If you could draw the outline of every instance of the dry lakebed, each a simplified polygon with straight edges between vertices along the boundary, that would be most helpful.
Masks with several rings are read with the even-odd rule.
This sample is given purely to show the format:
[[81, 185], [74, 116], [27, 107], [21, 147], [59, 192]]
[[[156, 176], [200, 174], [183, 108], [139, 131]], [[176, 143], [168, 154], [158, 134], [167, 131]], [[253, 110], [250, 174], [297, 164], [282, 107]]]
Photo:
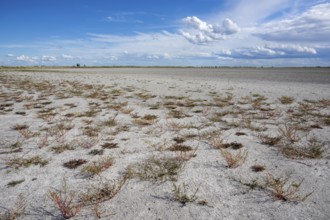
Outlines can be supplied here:
[[185, 219], [318, 219], [330, 219], [330, 166], [329, 162], [330, 128], [330, 68], [324, 68], [45, 68], [0, 68], [0, 219]]

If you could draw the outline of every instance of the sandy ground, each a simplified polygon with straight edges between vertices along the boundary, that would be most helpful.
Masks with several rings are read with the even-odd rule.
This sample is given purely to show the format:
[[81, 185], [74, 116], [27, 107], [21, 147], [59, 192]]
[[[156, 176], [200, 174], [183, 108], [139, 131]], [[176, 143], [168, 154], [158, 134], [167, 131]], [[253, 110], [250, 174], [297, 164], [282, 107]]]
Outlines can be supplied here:
[[[19, 219], [63, 219], [63, 212], [73, 219], [296, 219], [330, 219], [330, 167], [329, 163], [330, 123], [330, 70], [323, 68], [256, 69], [252, 68], [218, 69], [178, 68], [72, 68], [29, 71], [0, 70], [1, 89], [0, 98], [0, 199], [0, 218], [15, 217]], [[85, 162], [69, 169], [65, 163], [79, 160]], [[62, 211], [59, 207], [60, 201], [64, 201]], [[234, 157], [230, 163], [230, 155]]]

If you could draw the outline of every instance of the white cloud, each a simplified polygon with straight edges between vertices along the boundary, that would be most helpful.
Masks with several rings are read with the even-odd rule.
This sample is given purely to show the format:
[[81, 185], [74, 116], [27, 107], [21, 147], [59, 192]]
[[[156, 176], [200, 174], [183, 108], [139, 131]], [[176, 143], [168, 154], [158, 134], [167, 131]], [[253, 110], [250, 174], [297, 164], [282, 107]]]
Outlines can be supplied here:
[[73, 56], [64, 54], [63, 53], [61, 57], [65, 60], [72, 60], [73, 58]]
[[330, 3], [324, 3], [312, 7], [308, 10], [295, 17], [292, 17], [278, 21], [272, 21], [260, 26], [260, 30], [255, 34], [265, 40], [269, 41], [304, 42], [324, 42], [329, 43], [330, 31]]
[[269, 45], [250, 47], [245, 47], [233, 49], [229, 51], [220, 51], [213, 54], [222, 57], [227, 57], [243, 59], [258, 59], [281, 58], [292, 58], [311, 57], [315, 56], [317, 53], [316, 49], [314, 48], [298, 45], [287, 45], [281, 44], [283, 45]]
[[7, 57], [14, 57], [14, 54], [7, 54]]
[[191, 16], [193, 17], [187, 17], [182, 20], [184, 24], [188, 29], [187, 31], [179, 30], [180, 34], [190, 42], [196, 44], [205, 44], [212, 41], [222, 40], [226, 39], [227, 36], [230, 35], [237, 33], [240, 29], [236, 23], [235, 23], [231, 20], [227, 18], [223, 21], [221, 25], [219, 24], [214, 24], [214, 25], [206, 23], [206, 22], [201, 20], [197, 17], [195, 16]]
[[268, 17], [278, 13], [280, 13], [291, 7], [295, 7], [294, 6], [298, 1], [286, 0], [239, 0], [235, 1], [229, 1], [228, 3], [232, 8], [224, 13], [221, 13], [216, 17], [229, 16], [241, 25], [253, 25], [257, 24], [261, 22]]
[[19, 61], [34, 63], [38, 63], [37, 62], [39, 58], [37, 57], [31, 57], [23, 55], [16, 57], [16, 60]]
[[44, 61], [49, 62], [53, 62], [57, 60], [58, 59], [54, 56], [47, 56], [45, 55], [41, 57], [41, 60]]

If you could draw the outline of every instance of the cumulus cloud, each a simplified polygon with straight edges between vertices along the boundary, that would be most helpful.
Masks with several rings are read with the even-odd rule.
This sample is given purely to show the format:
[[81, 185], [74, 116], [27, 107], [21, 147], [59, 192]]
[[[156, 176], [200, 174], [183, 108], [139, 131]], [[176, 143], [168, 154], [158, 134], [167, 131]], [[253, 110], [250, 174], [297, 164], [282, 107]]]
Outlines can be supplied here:
[[330, 30], [330, 3], [324, 3], [312, 7], [299, 15], [278, 21], [273, 21], [265, 24], [260, 27], [260, 31], [256, 35], [267, 41], [281, 41], [294, 42], [292, 41], [309, 42], [313, 41], [316, 42], [329, 42]]
[[227, 36], [230, 35], [237, 33], [240, 29], [236, 23], [235, 23], [231, 20], [227, 18], [223, 21], [221, 25], [219, 24], [209, 24], [195, 16], [190, 16], [192, 17], [187, 17], [182, 20], [184, 24], [188, 29], [188, 31], [186, 31], [180, 30], [180, 34], [190, 42], [196, 44], [205, 44], [209, 42], [218, 40], [222, 40], [226, 39]]
[[7, 54], [7, 57], [14, 57], [14, 54]]
[[227, 57], [243, 59], [259, 59], [282, 58], [293, 58], [312, 57], [317, 54], [317, 50], [314, 48], [298, 45], [287, 45], [284, 44], [280, 45], [268, 45], [251, 47], [243, 48], [239, 48], [233, 49], [229, 51], [225, 50], [220, 51], [214, 54], [220, 57]]
[[16, 60], [19, 61], [34, 63], [38, 63], [37, 62], [39, 58], [37, 57], [31, 57], [23, 55], [16, 57]]
[[53, 62], [57, 60], [58, 59], [54, 56], [45, 56], [47, 55], [41, 57], [42, 62], [43, 61], [48, 62]]

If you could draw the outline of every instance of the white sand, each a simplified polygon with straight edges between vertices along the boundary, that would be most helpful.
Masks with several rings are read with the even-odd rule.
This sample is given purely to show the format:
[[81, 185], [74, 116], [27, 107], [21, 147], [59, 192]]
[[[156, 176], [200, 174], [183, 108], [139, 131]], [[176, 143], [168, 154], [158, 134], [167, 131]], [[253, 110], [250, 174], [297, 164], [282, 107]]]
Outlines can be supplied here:
[[[0, 212], [5, 213], [14, 208], [19, 194], [23, 195], [26, 200], [26, 209], [21, 219], [59, 219], [61, 214], [49, 197], [49, 190], [61, 190], [62, 178], [66, 178], [69, 191], [74, 191], [78, 197], [92, 187], [100, 187], [100, 181], [115, 181], [123, 176], [128, 166], [144, 161], [151, 156], [160, 157], [166, 156], [173, 157], [179, 155], [165, 149], [175, 144], [173, 138], [178, 136], [186, 138], [185, 144], [196, 149], [196, 156], [187, 161], [179, 173], [176, 184], [187, 183], [189, 196], [198, 188], [196, 201], [183, 205], [174, 199], [173, 182], [169, 180], [155, 183], [134, 178], [128, 180], [118, 194], [110, 200], [100, 203], [103, 219], [330, 219], [330, 170], [329, 159], [330, 127], [326, 120], [330, 120], [330, 97], [329, 74], [327, 69], [282, 69], [276, 73], [277, 69], [238, 69], [233, 71], [229, 69], [174, 69], [170, 68], [158, 69], [149, 68], [127, 69], [57, 69], [61, 72], [42, 71], [34, 72], [0, 71], [1, 82], [0, 147]], [[311, 145], [306, 141], [314, 136], [322, 143], [324, 151], [321, 158], [314, 159], [304, 158], [294, 159], [286, 157], [281, 152], [282, 148], [269, 146], [261, 143], [260, 134], [275, 136], [279, 135], [279, 127], [292, 124], [298, 129], [296, 136], [302, 138], [296, 143], [285, 144], [301, 146]], [[296, 195], [300, 197], [313, 192], [305, 201], [294, 202], [275, 199], [267, 189], [253, 189], [239, 182], [250, 183], [256, 179], [261, 186], [269, 174], [275, 177], [290, 175], [289, 182], [303, 180]], [[239, 142], [248, 153], [245, 163], [236, 168], [228, 168], [225, 160], [218, 149], [212, 147], [212, 139], [221, 138], [226, 142]], [[107, 156], [113, 157], [116, 163], [95, 177], [87, 177], [81, 174], [83, 167]], [[45, 166], [33, 165], [16, 169], [7, 165], [14, 158], [30, 158], [37, 155], [50, 162]], [[87, 154], [93, 149], [102, 149], [101, 145], [106, 142], [118, 143], [118, 149], [105, 149], [102, 156]], [[96, 218], [91, 210], [93, 206], [85, 206], [73, 219], [92, 219]], [[72, 159], [85, 159], [90, 162], [75, 169], [69, 169], [62, 166], [66, 162]], [[13, 127], [19, 124], [26, 124], [31, 132], [35, 133], [35, 137], [25, 138]], [[150, 125], [142, 126], [136, 123], [136, 117], [142, 117], [149, 114], [158, 116]], [[62, 136], [50, 129], [62, 122], [73, 127]], [[61, 144], [69, 144], [75, 150], [67, 150], [57, 155], [50, 149]], [[38, 111], [54, 107], [55, 117], [38, 118]], [[78, 117], [79, 113], [83, 113], [91, 109], [101, 109], [96, 115], [91, 117]], [[232, 96], [231, 105], [220, 107], [216, 102], [228, 96]], [[262, 95], [267, 98], [260, 106], [255, 108], [251, 105], [252, 101]], [[22, 152], [7, 153], [17, 140], [21, 144]], [[97, 136], [90, 137], [83, 133], [84, 128], [93, 126]], [[116, 116], [116, 126], [101, 126], [103, 121]], [[292, 104], [282, 104], [278, 99], [283, 96], [295, 97]], [[170, 114], [171, 106], [186, 116], [179, 119]], [[253, 172], [250, 167], [256, 164], [264, 165], [266, 169], [262, 172]], [[316, 107], [300, 115], [302, 111], [300, 102]], [[94, 92], [103, 92], [105, 99], [86, 97]], [[46, 81], [50, 83], [41, 92], [35, 85]], [[25, 180], [13, 187], [6, 186], [10, 181]], [[216, 114], [227, 110], [232, 112], [222, 117]], [[89, 149], [81, 147], [88, 142], [92, 145]], [[183, 106], [190, 100], [195, 106]], [[238, 131], [246, 134], [241, 136], [235, 135]], [[203, 200], [207, 201], [207, 205], [198, 204]], [[159, 109], [149, 109], [157, 104]], [[57, 98], [68, 93], [69, 97]], [[47, 143], [41, 144], [47, 135]], [[37, 104], [44, 107], [38, 108], [32, 104]], [[73, 117], [64, 116], [73, 112]], [[309, 76], [309, 80], [300, 77]], [[89, 126], [85, 120], [91, 120]], [[228, 150], [235, 154], [237, 150]], [[25, 115], [17, 114], [24, 111]], [[73, 108], [67, 104], [74, 104]]]

